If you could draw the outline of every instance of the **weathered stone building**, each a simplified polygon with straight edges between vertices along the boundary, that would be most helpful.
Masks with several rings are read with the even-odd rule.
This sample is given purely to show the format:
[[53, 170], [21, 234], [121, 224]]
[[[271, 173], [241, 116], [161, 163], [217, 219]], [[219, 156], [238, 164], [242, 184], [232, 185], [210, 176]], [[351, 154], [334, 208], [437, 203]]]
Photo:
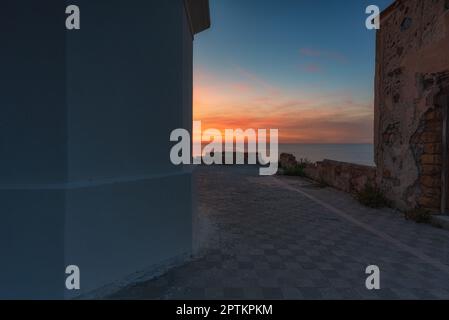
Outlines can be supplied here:
[[425, 208], [436, 212], [447, 211], [447, 172], [448, 160], [447, 153], [448, 147], [446, 135], [447, 131], [447, 115], [449, 88], [449, 0], [397, 0], [381, 14], [381, 28], [377, 34], [375, 97], [375, 152], [378, 181], [396, 206], [402, 209]]

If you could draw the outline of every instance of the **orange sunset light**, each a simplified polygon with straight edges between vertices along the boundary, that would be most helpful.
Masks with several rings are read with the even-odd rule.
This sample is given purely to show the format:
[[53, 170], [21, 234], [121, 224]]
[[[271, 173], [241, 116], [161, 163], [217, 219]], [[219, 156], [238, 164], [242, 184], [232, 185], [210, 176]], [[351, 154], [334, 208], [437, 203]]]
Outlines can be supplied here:
[[221, 79], [216, 75], [198, 70], [195, 74], [193, 103], [194, 107], [194, 119], [202, 121], [203, 130], [212, 128], [219, 129], [222, 133], [226, 129], [279, 129], [279, 138], [281, 143], [368, 143], [372, 142], [373, 110], [371, 103], [355, 101], [350, 94], [343, 92], [336, 92], [316, 94], [301, 92], [293, 92], [273, 86], [256, 76], [238, 73], [237, 81], [233, 82]]

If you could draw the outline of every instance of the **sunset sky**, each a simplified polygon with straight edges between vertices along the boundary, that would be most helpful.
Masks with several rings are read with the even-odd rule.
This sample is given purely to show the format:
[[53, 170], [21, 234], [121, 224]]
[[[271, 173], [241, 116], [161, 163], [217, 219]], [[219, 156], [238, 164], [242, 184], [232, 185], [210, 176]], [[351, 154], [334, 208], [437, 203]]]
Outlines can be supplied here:
[[371, 143], [373, 135], [373, 93], [375, 50], [375, 32], [365, 29], [365, 8], [372, 3], [384, 10], [393, 0], [342, 0], [210, 0], [212, 28], [199, 35], [195, 40], [194, 67], [194, 119], [203, 121], [203, 128], [216, 128], [222, 130], [226, 128], [278, 128], [282, 143]]

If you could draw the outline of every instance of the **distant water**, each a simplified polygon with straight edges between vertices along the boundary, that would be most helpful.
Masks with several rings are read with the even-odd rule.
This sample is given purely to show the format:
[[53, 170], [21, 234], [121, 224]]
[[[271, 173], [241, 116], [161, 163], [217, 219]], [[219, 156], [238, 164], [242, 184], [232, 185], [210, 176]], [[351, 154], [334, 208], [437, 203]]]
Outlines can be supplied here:
[[281, 144], [279, 147], [279, 153], [289, 153], [295, 155], [298, 161], [300, 158], [307, 159], [314, 162], [326, 159], [359, 164], [365, 165], [374, 166], [374, 150], [372, 144]]

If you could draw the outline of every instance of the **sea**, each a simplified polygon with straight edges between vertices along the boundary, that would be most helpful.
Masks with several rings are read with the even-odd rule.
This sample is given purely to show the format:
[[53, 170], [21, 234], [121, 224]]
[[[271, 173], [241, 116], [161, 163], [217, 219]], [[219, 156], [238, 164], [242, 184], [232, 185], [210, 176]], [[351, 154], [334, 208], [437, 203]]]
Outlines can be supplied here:
[[[374, 157], [374, 148], [373, 144], [279, 144], [279, 155], [282, 153], [289, 153], [294, 155], [298, 161], [302, 159], [314, 162], [322, 161], [326, 159], [331, 160], [339, 161], [371, 166], [375, 166]], [[246, 148], [241, 150], [237, 149], [226, 150], [226, 152], [243, 152], [247, 151], [247, 145]], [[204, 148], [205, 144], [201, 147]]]
[[289, 153], [294, 155], [298, 160], [302, 159], [306, 159], [313, 162], [321, 161], [325, 159], [354, 163], [363, 165], [374, 166], [374, 148], [373, 144], [279, 144], [279, 153]]

